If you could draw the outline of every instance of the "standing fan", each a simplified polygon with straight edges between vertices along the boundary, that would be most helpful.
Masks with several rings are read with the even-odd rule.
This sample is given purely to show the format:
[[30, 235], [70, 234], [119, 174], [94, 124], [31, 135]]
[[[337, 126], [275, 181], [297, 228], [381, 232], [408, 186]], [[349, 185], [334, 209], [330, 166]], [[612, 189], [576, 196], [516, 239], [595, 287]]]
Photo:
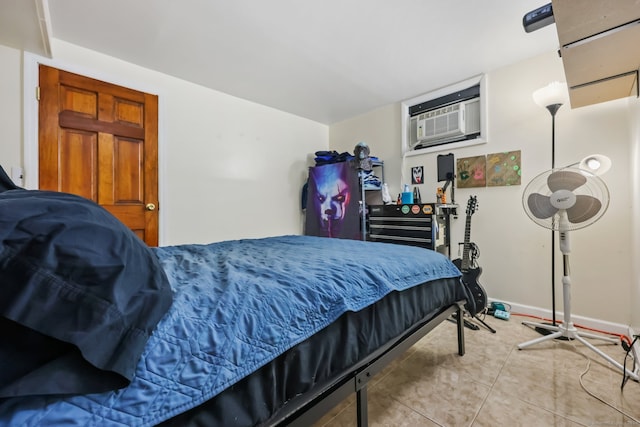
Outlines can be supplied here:
[[582, 337], [597, 339], [616, 344], [616, 339], [579, 331], [575, 328], [571, 319], [571, 284], [569, 264], [570, 242], [568, 232], [586, 227], [594, 223], [605, 213], [609, 203], [609, 193], [605, 184], [600, 178], [588, 171], [572, 168], [549, 170], [535, 177], [526, 187], [523, 193], [523, 204], [525, 212], [536, 224], [560, 233], [559, 244], [563, 257], [563, 298], [564, 320], [559, 326], [531, 322], [523, 322], [524, 324], [553, 332], [548, 335], [519, 344], [519, 350], [555, 338], [576, 339], [620, 369], [628, 376], [638, 381], [638, 367], [633, 373]]

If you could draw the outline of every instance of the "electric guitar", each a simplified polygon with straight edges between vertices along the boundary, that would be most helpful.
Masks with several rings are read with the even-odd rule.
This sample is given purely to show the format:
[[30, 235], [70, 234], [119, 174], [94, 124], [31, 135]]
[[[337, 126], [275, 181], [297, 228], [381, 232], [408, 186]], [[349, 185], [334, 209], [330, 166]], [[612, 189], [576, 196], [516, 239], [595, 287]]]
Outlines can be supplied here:
[[478, 278], [483, 270], [479, 267], [471, 268], [470, 249], [473, 244], [470, 241], [471, 216], [475, 213], [477, 205], [477, 200], [476, 196], [470, 196], [468, 201], [466, 213], [465, 236], [463, 250], [463, 258], [452, 261], [462, 273], [462, 280], [470, 292], [472, 301], [468, 301], [464, 308], [469, 312], [471, 316], [475, 316], [485, 310], [487, 306], [487, 295], [482, 285], [478, 282]]

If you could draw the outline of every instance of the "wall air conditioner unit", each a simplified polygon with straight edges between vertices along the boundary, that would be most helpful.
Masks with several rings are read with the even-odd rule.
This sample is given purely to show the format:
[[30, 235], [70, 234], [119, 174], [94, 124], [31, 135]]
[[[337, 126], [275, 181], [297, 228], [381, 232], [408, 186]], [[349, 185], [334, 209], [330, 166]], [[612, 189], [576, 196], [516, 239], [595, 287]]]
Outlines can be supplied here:
[[480, 131], [480, 98], [472, 99], [447, 105], [423, 112], [411, 118], [411, 134], [416, 137], [412, 139], [412, 149], [420, 148], [455, 141], [467, 139], [479, 135]]
[[486, 86], [486, 78], [483, 74], [466, 80], [408, 100], [402, 103], [403, 147], [403, 154], [410, 155], [443, 150], [449, 147], [456, 148], [484, 143], [487, 141]]

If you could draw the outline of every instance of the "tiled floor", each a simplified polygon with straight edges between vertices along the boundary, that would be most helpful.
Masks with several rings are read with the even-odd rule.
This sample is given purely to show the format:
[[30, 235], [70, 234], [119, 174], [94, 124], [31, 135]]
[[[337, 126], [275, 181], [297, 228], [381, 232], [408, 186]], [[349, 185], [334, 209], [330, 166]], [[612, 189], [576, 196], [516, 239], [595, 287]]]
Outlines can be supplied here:
[[[640, 383], [629, 380], [621, 393], [620, 387], [622, 375], [603, 358], [576, 341], [547, 341], [522, 350], [517, 350], [517, 344], [540, 336], [537, 332], [520, 323], [528, 318], [514, 316], [508, 321], [487, 317], [487, 322], [498, 331], [494, 335], [484, 328], [476, 331], [465, 328], [466, 354], [458, 357], [454, 323], [444, 322], [373, 379], [369, 387], [369, 426], [625, 426], [640, 425]], [[324, 416], [314, 427], [352, 426], [357, 425], [353, 395]], [[625, 354], [622, 346], [602, 343], [591, 341], [622, 364]], [[627, 417], [588, 394], [581, 385], [581, 377], [586, 389], [632, 417]]]

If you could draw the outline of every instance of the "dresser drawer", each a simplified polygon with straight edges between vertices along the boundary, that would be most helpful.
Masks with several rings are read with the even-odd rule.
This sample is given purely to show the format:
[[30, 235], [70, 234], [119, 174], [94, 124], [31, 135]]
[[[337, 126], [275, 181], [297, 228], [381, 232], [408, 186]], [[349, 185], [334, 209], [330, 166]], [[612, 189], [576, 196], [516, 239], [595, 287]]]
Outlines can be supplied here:
[[430, 249], [434, 249], [435, 245], [435, 232], [433, 224], [433, 204], [415, 204], [413, 205], [375, 205], [369, 207], [369, 240], [373, 241], [402, 244], [424, 247]]

